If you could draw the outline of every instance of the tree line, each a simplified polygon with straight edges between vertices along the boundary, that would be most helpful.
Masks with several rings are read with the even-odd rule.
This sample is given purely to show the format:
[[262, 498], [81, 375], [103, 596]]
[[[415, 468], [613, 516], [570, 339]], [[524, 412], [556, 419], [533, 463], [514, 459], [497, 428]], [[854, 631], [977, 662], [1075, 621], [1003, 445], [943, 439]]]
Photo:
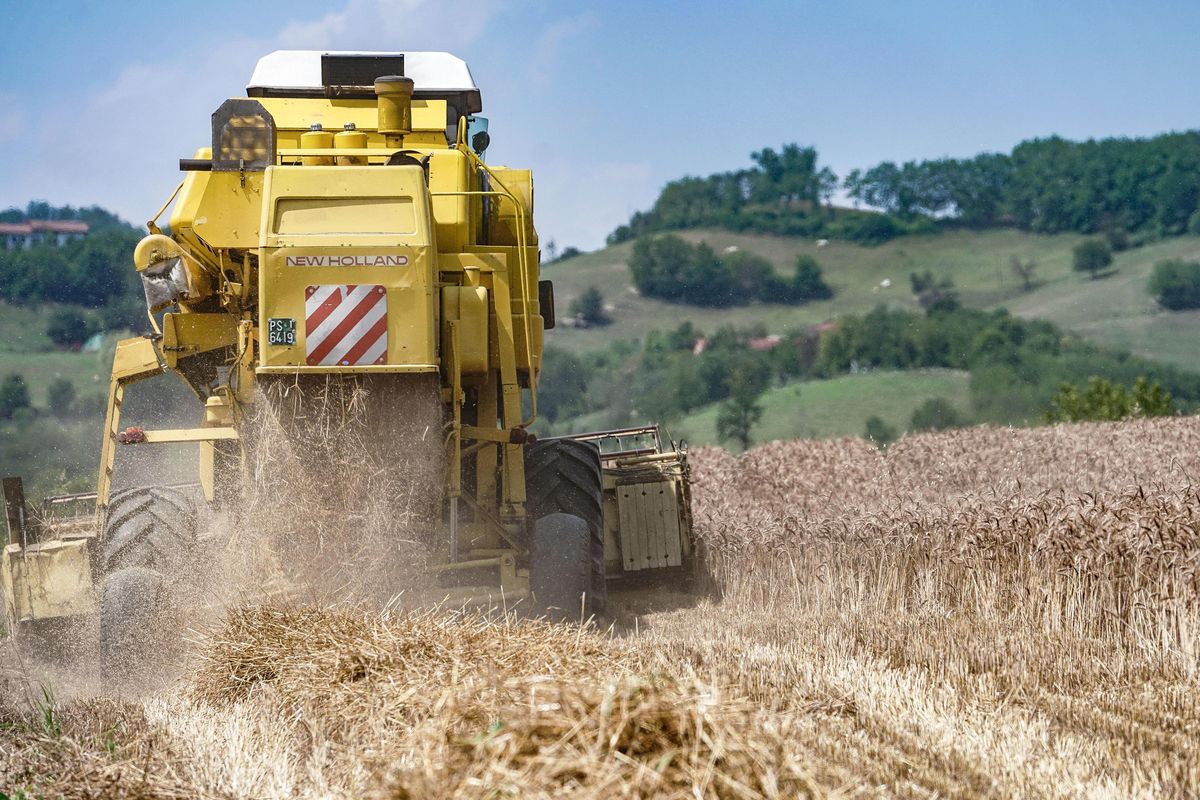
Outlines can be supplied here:
[[692, 244], [677, 236], [667, 235], [641, 237], [634, 246], [629, 265], [634, 284], [642, 294], [671, 302], [711, 307], [726, 307], [746, 304], [753, 300], [769, 303], [796, 304], [832, 297], [832, 291], [824, 280], [820, 266], [811, 256], [801, 255], [796, 259], [792, 275], [786, 278], [777, 273], [769, 260], [747, 251], [732, 249], [719, 256], [707, 243]]
[[56, 344], [76, 344], [95, 331], [142, 326], [145, 321], [145, 308], [140, 285], [132, 265], [132, 253], [142, 234], [109, 212], [97, 207], [83, 209], [50, 206], [36, 201], [23, 210], [9, 209], [0, 213], [0, 221], [22, 221], [26, 219], [79, 219], [89, 223], [89, 235], [85, 238], [71, 241], [60, 247], [48, 242], [28, 249], [0, 249], [0, 299], [10, 304], [28, 307], [51, 303], [77, 307], [57, 310], [49, 317], [47, 332]]
[[24, 209], [12, 207], [0, 211], [0, 223], [19, 223], [28, 220], [64, 220], [81, 221], [87, 223], [91, 233], [112, 229], [134, 230], [131, 226], [115, 214], [99, 206], [82, 207], [62, 206], [54, 206], [44, 201], [30, 201]]
[[[875, 370], [945, 368], [969, 371], [970, 411], [952, 418], [943, 409], [925, 408], [913, 428], [975, 423], [1028, 424], [1042, 419], [1055, 400], [1066, 409], [1071, 402], [1061, 394], [1063, 385], [1084, 386], [1096, 374], [1122, 386], [1136, 386], [1139, 377], [1171, 395], [1173, 406], [1186, 411], [1200, 407], [1200, 375], [1092, 344], [1066, 334], [1052, 323], [1015, 317], [1003, 310], [987, 311], [959, 307], [948, 289], [922, 312], [880, 306], [867, 313], [843, 316], [832, 330], [793, 330], [768, 350], [753, 346], [765, 336], [765, 329], [724, 327], [705, 335], [689, 321], [668, 332], [651, 332], [642, 343], [618, 342], [605, 349], [576, 355], [553, 347], [546, 347], [538, 407], [552, 426], [586, 415], [592, 427], [612, 427], [655, 419], [673, 421], [711, 403], [731, 402], [730, 412], [749, 413], [753, 398], [769, 387], [800, 379], [818, 379]], [[1131, 395], [1130, 405], [1149, 406], [1143, 398]]]
[[[945, 158], [897, 163], [889, 161], [850, 173], [841, 180], [827, 167], [819, 164], [816, 148], [787, 144], [777, 154], [771, 147], [752, 154], [753, 167], [702, 177], [687, 177], [668, 183], [650, 210], [637, 213], [608, 237], [611, 245], [652, 231], [698, 227], [721, 227], [735, 230], [842, 238], [869, 243], [953, 225], [977, 228], [1012, 227], [1037, 232], [1118, 232], [1156, 237], [1200, 231], [1200, 130], [1143, 138], [1111, 138], [1078, 142], [1054, 136], [1023, 141], [1009, 153], [985, 153], [966, 159]], [[839, 187], [851, 198], [875, 211], [833, 208], [829, 202]]]

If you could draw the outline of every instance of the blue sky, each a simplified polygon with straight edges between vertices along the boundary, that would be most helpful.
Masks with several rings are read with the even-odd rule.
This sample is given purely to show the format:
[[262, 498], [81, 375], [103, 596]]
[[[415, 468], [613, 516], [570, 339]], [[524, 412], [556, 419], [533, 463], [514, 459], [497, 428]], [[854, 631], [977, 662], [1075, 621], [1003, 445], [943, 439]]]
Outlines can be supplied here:
[[793, 141], [814, 146], [837, 173], [879, 162], [1008, 149], [1022, 139], [1055, 133], [1074, 138], [1151, 134], [1200, 126], [1200, 4], [1179, 2], [927, 2], [747, 3], [546, 2], [537, 0], [310, 0], [179, 3], [0, 0], [0, 208], [42, 198], [58, 204], [101, 204], [138, 223], [151, 214], [177, 181], [177, 160], [205, 142], [210, 115], [223, 98], [240, 94], [259, 54], [283, 47], [322, 49], [448, 49], [467, 60], [480, 86], [493, 137], [489, 161], [535, 169], [538, 224], [544, 238], [592, 249], [633, 211], [648, 206], [666, 180], [745, 166], [752, 150]]

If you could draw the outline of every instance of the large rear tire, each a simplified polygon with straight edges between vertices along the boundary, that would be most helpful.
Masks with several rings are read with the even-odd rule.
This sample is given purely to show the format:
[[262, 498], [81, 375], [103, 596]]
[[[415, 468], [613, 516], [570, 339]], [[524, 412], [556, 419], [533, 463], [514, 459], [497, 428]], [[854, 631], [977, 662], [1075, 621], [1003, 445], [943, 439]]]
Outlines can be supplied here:
[[154, 665], [162, 662], [163, 650], [168, 638], [166, 629], [170, 618], [171, 598], [165, 577], [158, 571], [140, 567], [131, 567], [118, 570], [105, 577], [101, 592], [99, 633], [101, 672], [107, 680], [142, 682], [149, 674]]
[[101, 545], [101, 569], [106, 574], [128, 567], [140, 567], [166, 572], [181, 565], [191, 556], [197, 537], [197, 510], [193, 498], [181, 489], [170, 487], [141, 487], [117, 492], [110, 501], [104, 535]]
[[525, 450], [525, 465], [528, 514], [537, 522], [551, 515], [568, 514], [583, 520], [587, 524], [589, 569], [588, 592], [588, 613], [601, 613], [607, 606], [607, 589], [605, 575], [602, 475], [599, 450], [594, 444], [570, 439], [549, 439], [536, 442]]
[[583, 621], [594, 612], [594, 599], [591, 592], [592, 578], [591, 537], [587, 522], [579, 517], [563, 513], [554, 513], [535, 521], [531, 540], [530, 586], [539, 613], [557, 621]]
[[100, 550], [100, 563], [103, 579], [100, 595], [100, 656], [102, 673], [112, 679], [142, 678], [173, 649], [175, 632], [171, 617], [176, 589], [194, 558], [197, 535], [197, 510], [192, 496], [182, 490], [168, 487], [143, 487], [123, 491], [114, 495], [109, 505], [108, 518]]

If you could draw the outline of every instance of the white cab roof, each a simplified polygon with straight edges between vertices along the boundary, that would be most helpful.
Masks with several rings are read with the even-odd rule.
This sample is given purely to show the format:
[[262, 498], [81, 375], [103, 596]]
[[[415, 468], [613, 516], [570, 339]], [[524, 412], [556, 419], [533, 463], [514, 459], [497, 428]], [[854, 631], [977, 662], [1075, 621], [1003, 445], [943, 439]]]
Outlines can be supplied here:
[[[453, 95], [467, 95], [475, 101], [471, 105], [481, 106], [479, 91], [465, 61], [447, 52], [383, 51], [277, 50], [259, 59], [247, 87], [248, 93], [255, 94], [254, 90], [268, 90], [281, 93], [289, 91], [306, 92], [319, 92], [323, 89], [321, 59], [322, 55], [404, 55], [404, 75], [414, 80], [415, 96], [438, 97]], [[477, 109], [462, 109], [469, 112]]]

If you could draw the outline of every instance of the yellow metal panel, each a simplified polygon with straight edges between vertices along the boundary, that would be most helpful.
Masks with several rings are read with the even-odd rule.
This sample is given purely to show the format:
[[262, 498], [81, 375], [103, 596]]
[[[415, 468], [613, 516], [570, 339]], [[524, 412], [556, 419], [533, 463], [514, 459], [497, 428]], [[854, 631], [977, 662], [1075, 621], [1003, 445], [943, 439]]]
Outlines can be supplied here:
[[[494, 176], [492, 190], [511, 192], [524, 207], [525, 233], [525, 245], [532, 246], [537, 244], [537, 236], [532, 224], [534, 205], [532, 174], [530, 170], [514, 169], [503, 167], [492, 167], [491, 171]], [[488, 243], [494, 245], [517, 246], [522, 243], [518, 235], [520, 214], [517, 207], [509, 197], [494, 197], [488, 224]]]
[[[170, 219], [172, 236], [183, 243], [198, 239], [214, 248], [251, 248], [258, 245], [262, 200], [262, 172], [189, 172]], [[192, 254], [202, 254], [205, 247], [192, 245]]]
[[413, 203], [415, 227], [407, 231], [389, 230], [372, 235], [364, 233], [356, 235], [353, 246], [393, 246], [430, 245], [431, 236], [427, 209], [422, 199], [425, 195], [423, 171], [418, 165], [400, 166], [314, 167], [292, 166], [267, 168], [264, 194], [268, 199], [263, 208], [261, 246], [267, 248], [296, 246], [313, 247], [318, 238], [325, 238], [331, 247], [346, 246], [344, 232], [325, 230], [321, 218], [310, 218], [308, 230], [289, 229], [286, 233], [276, 230], [271, 225], [277, 218], [274, 207], [281, 200], [288, 202], [301, 198], [327, 201], [334, 205], [350, 201], [360, 202], [368, 200], [407, 200]]
[[517, 366], [522, 372], [526, 371], [530, 356], [526, 335], [527, 329], [532, 338], [534, 347], [532, 361], [535, 371], [540, 369], [544, 337], [544, 322], [542, 316], [530, 316], [527, 328], [525, 316], [519, 315], [514, 315], [514, 325]]
[[[437, 365], [432, 238], [428, 204], [424, 200], [424, 172], [419, 166], [385, 167], [271, 167], [266, 172], [259, 274], [260, 324], [260, 369], [290, 368], [299, 371], [376, 371], [387, 368], [427, 370]], [[306, 302], [310, 294], [319, 299], [321, 287], [381, 286], [386, 307], [386, 355], [383, 363], [357, 366], [309, 365], [310, 348], [306, 339]], [[338, 221], [353, 209], [374, 209], [364, 228], [389, 228], [352, 234], [332, 229], [349, 227]], [[272, 320], [295, 327], [293, 341], [272, 343], [267, 333]], [[411, 217], [394, 213], [400, 205], [411, 211]], [[274, 223], [285, 224], [284, 230], [276, 230]]]
[[235, 440], [239, 438], [237, 431], [233, 428], [211, 427], [200, 427], [202, 428], [149, 430], [144, 431], [145, 443], [185, 443], [214, 441]]
[[[372, 142], [384, 143], [383, 136], [376, 133], [378, 118], [376, 99], [282, 98], [255, 98], [271, 115], [277, 128], [279, 146], [298, 146], [300, 134], [309, 130], [312, 124], [319, 123], [327, 130], [340, 131], [347, 122], [352, 122], [358, 130], [370, 133]], [[444, 147], [447, 123], [446, 100], [414, 99], [412, 103], [413, 132], [439, 133]]]
[[461, 251], [469, 243], [472, 224], [470, 216], [471, 197], [463, 195], [437, 196], [439, 192], [456, 192], [467, 191], [470, 187], [469, 161], [465, 155], [457, 150], [446, 150], [433, 151], [429, 164], [429, 188], [433, 194], [432, 205], [438, 248], [443, 252]]
[[175, 368], [179, 359], [220, 348], [234, 346], [237, 342], [237, 319], [229, 314], [209, 313], [168, 313], [163, 316], [163, 355], [168, 367]]
[[152, 340], [143, 337], [120, 340], [116, 348], [112, 373], [113, 380], [131, 380], [151, 377], [163, 372], [163, 361]]
[[308, 235], [339, 235], [343, 236], [404, 234], [410, 235], [416, 232], [416, 216], [412, 197], [316, 198], [303, 197], [299, 198], [281, 198], [276, 201], [273, 232], [283, 236]]
[[96, 610], [96, 601], [87, 549], [88, 539], [49, 541], [32, 545], [24, 550], [17, 544], [8, 545], [3, 552], [3, 579], [6, 604], [14, 620], [22, 621], [91, 613]]
[[442, 287], [442, 307], [441, 324], [442, 350], [445, 354], [449, 349], [449, 322], [457, 321], [458, 351], [461, 372], [465, 375], [483, 375], [488, 371], [489, 340], [488, 295], [485, 287], [457, 286]]

